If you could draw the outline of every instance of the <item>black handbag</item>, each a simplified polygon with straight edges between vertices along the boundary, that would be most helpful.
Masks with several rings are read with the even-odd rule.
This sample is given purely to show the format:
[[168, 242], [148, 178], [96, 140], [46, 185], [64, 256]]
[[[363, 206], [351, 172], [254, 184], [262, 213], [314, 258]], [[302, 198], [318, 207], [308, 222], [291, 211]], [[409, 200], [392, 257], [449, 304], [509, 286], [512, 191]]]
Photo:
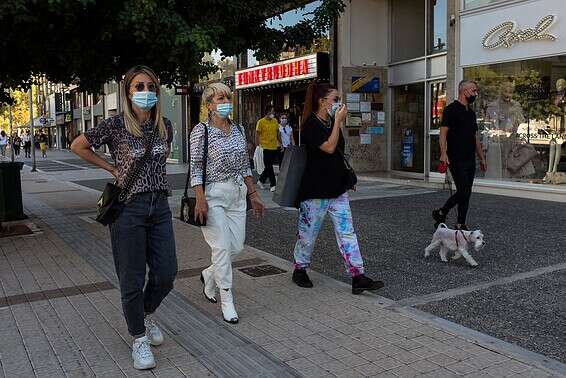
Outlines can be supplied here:
[[[345, 182], [345, 185], [348, 190], [354, 190], [358, 180], [355, 171], [346, 158], [344, 153], [341, 148], [340, 149], [337, 144], [336, 149], [342, 158], [344, 162], [345, 166], [345, 174], [344, 178]], [[321, 123], [321, 127], [328, 133], [328, 131]]]
[[97, 215], [95, 220], [105, 226], [111, 224], [117, 219], [124, 207], [128, 194], [139, 175], [143, 167], [150, 158], [152, 154], [153, 146], [158, 134], [159, 134], [157, 128], [155, 128], [152, 133], [150, 138], [146, 146], [145, 152], [141, 159], [135, 162], [133, 167], [131, 167], [126, 176], [123, 188], [121, 188], [114, 183], [107, 183], [104, 190], [97, 203]]
[[[206, 226], [206, 220], [205, 218], [202, 223], [199, 219], [195, 219], [196, 198], [188, 196], [188, 191], [191, 177], [190, 168], [190, 161], [189, 163], [184, 193], [181, 200], [180, 219], [182, 221], [195, 226], [200, 227]], [[205, 130], [204, 133], [203, 164], [202, 185], [203, 193], [205, 189], [208, 154], [208, 126], [204, 125]]]

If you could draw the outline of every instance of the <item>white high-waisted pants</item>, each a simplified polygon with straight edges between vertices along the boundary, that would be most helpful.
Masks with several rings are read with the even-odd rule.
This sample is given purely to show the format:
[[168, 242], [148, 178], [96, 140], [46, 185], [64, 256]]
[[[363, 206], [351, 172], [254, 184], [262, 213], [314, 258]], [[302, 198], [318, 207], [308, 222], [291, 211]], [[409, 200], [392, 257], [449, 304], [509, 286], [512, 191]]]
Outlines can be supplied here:
[[205, 239], [211, 248], [211, 264], [206, 270], [214, 276], [217, 287], [221, 289], [232, 289], [232, 258], [243, 250], [245, 237], [246, 215], [246, 202], [247, 188], [245, 184], [232, 181], [209, 183], [205, 189], [205, 194], [208, 204], [208, 212], [207, 225], [201, 228]]

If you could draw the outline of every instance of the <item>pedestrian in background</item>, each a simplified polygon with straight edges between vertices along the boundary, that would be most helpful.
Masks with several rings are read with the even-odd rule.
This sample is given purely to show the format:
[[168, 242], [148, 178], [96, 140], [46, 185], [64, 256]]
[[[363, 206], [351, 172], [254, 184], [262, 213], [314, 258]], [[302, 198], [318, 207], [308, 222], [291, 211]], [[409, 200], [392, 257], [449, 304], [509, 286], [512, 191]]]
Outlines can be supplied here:
[[13, 133], [12, 142], [12, 147], [14, 151], [15, 156], [18, 157], [19, 157], [20, 153], [20, 149], [22, 141], [22, 140], [18, 134], [17, 133]]
[[280, 146], [281, 151], [280, 158], [281, 162], [285, 151], [287, 147], [291, 145], [295, 145], [293, 134], [293, 130], [290, 125], [287, 113], [284, 112], [279, 115], [279, 129], [278, 138]]
[[23, 134], [22, 140], [24, 147], [25, 158], [31, 158], [31, 137], [29, 129], [28, 131], [27, 129], [24, 135]]
[[6, 155], [6, 149], [9, 142], [7, 134], [2, 130], [1, 132], [0, 130], [0, 156], [5, 157]]
[[[151, 158], [141, 169], [129, 192], [122, 212], [110, 226], [112, 248], [116, 271], [119, 279], [122, 305], [129, 333], [133, 337], [132, 354], [134, 369], [148, 369], [157, 366], [150, 345], [160, 345], [163, 341], [163, 334], [151, 316], [172, 289], [177, 270], [177, 263], [171, 211], [168, 202], [169, 187], [166, 172], [166, 160], [170, 153], [173, 134], [171, 122], [161, 116], [159, 82], [155, 73], [147, 66], [135, 66], [126, 73], [122, 82], [123, 104], [123, 113], [104, 120], [98, 126], [88, 130], [73, 141], [70, 149], [83, 159], [111, 173], [117, 179], [117, 185], [123, 188], [126, 177], [138, 159], [142, 158], [153, 133], [159, 133], [153, 144]], [[98, 148], [104, 144], [108, 145], [114, 161], [114, 166], [98, 155], [90, 148]], [[146, 283], [146, 265], [149, 269]]]
[[270, 182], [270, 189], [273, 193], [275, 191], [276, 181], [273, 165], [275, 164], [278, 158], [278, 132], [279, 126], [278, 122], [275, 118], [274, 110], [273, 106], [269, 105], [265, 108], [264, 117], [257, 121], [256, 128], [256, 144], [262, 147], [263, 151], [264, 169], [259, 178], [258, 185], [262, 190], [268, 178]]
[[458, 98], [444, 109], [441, 123], [439, 140], [441, 152], [440, 161], [448, 165], [456, 187], [456, 192], [446, 202], [442, 208], [434, 210], [432, 214], [436, 228], [441, 223], [445, 223], [447, 214], [454, 206], [458, 206], [457, 222], [453, 228], [467, 231], [466, 220], [476, 168], [476, 153], [480, 161], [480, 167], [482, 171], [487, 171], [487, 166], [479, 136], [475, 111], [471, 107], [478, 94], [478, 88], [475, 81], [463, 80], [459, 83]]
[[374, 280], [364, 275], [364, 267], [357, 238], [354, 229], [348, 194], [347, 171], [343, 156], [345, 141], [340, 129], [347, 115], [346, 106], [341, 103], [337, 90], [328, 84], [310, 84], [306, 93], [303, 116], [304, 123], [301, 128], [301, 143], [307, 147], [307, 163], [299, 191], [300, 202], [297, 240], [294, 251], [294, 264], [295, 268], [292, 279], [298, 286], [309, 288], [314, 286], [305, 270], [310, 266], [313, 249], [322, 224], [327, 213], [329, 214], [333, 223], [338, 246], [347, 270], [352, 275], [352, 294], [359, 294], [366, 290], [376, 290], [384, 286], [383, 282]]
[[43, 158], [47, 157], [47, 145], [48, 139], [46, 134], [42, 131], [41, 132], [39, 136], [39, 144], [41, 153]]
[[[251, 171], [244, 130], [230, 119], [229, 115], [232, 111], [232, 95], [229, 87], [222, 83], [212, 83], [203, 91], [202, 100], [209, 112], [208, 118], [194, 127], [190, 136], [190, 164], [191, 184], [196, 196], [195, 216], [201, 221], [206, 220], [206, 226], [201, 227], [205, 239], [211, 249], [211, 265], [202, 271], [201, 278], [205, 298], [211, 302], [216, 303], [216, 287], [220, 291], [221, 308], [223, 320], [229, 323], [238, 323], [239, 318], [234, 305], [232, 289], [232, 259], [243, 250], [245, 238], [246, 214], [246, 200], [249, 199], [256, 215], [263, 216], [264, 206], [255, 188]], [[204, 151], [205, 137], [208, 137], [208, 151]], [[207, 158], [206, 172], [203, 171], [205, 153]]]

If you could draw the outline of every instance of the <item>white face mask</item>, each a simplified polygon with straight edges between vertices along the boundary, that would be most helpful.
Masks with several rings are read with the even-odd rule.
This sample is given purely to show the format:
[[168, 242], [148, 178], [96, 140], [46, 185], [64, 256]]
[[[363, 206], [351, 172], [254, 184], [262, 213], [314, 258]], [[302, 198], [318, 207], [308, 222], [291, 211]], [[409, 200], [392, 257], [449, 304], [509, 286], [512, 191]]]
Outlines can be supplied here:
[[286, 126], [288, 121], [286, 118], [282, 118], [281, 120], [280, 118], [280, 122], [281, 126]]
[[271, 120], [272, 118], [273, 120], [274, 116], [273, 114], [269, 114], [268, 113], [267, 118]]

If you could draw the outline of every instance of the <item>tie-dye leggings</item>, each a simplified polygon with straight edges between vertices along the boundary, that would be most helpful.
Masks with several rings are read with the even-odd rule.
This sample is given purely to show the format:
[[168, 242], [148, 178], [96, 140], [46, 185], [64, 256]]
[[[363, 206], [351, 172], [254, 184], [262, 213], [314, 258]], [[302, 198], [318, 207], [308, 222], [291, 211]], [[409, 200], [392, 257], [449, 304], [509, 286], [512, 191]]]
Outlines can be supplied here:
[[294, 251], [294, 262], [295, 268], [304, 269], [310, 265], [312, 252], [320, 229], [325, 217], [326, 213], [329, 213], [333, 223], [336, 238], [340, 252], [347, 270], [353, 277], [364, 273], [363, 263], [356, 235], [354, 231], [352, 218], [348, 195], [349, 194], [345, 193], [339, 197], [332, 199], [313, 199], [304, 201], [300, 203], [298, 226], [297, 240]]

